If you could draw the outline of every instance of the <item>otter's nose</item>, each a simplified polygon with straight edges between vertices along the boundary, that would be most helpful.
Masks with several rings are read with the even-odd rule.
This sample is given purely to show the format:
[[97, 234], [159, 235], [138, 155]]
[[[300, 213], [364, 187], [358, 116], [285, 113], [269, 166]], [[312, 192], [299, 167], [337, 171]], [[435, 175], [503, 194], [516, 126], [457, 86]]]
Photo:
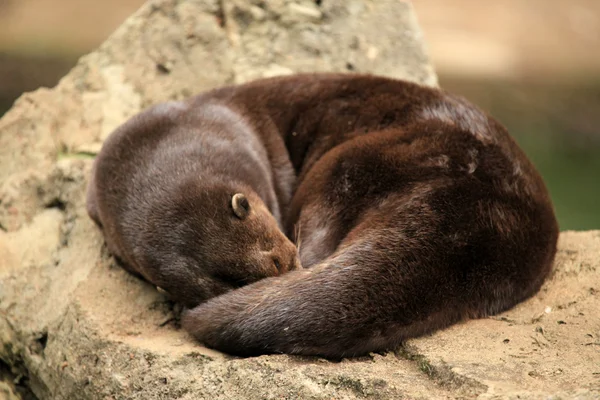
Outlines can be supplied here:
[[280, 258], [276, 257], [272, 257], [273, 263], [279, 275], [293, 270], [302, 269], [298, 255], [294, 255], [288, 262], [283, 262]]
[[282, 272], [281, 269], [282, 269], [282, 265], [278, 257], [273, 257], [273, 263], [275, 267], [278, 272]]

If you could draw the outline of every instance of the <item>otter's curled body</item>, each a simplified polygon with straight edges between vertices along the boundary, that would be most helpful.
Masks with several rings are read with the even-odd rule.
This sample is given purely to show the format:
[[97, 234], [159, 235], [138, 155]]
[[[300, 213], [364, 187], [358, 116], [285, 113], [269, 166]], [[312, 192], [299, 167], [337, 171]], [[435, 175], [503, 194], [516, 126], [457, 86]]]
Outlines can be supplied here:
[[[535, 293], [550, 270], [555, 252], [558, 230], [548, 194], [538, 173], [501, 125], [467, 102], [442, 91], [405, 82], [371, 76], [315, 74], [270, 79], [213, 90], [190, 100], [156, 106], [133, 118], [110, 136], [96, 162], [88, 194], [88, 212], [102, 228], [110, 251], [120, 258], [127, 268], [166, 290], [190, 308], [212, 297], [184, 314], [183, 326], [207, 346], [238, 355], [286, 353], [343, 357], [392, 348], [405, 339], [438, 329], [465, 318], [478, 318], [505, 310]], [[303, 269], [278, 275], [297, 268], [296, 250], [279, 228], [298, 244]], [[243, 198], [249, 201], [231, 213], [231, 205]]]
[[209, 99], [234, 111], [235, 115], [261, 134], [284, 142], [298, 178], [292, 200], [282, 219], [287, 234], [299, 244], [300, 259], [305, 269], [262, 280], [210, 300], [184, 314], [183, 326], [206, 345], [236, 355], [287, 353], [343, 357], [392, 348], [403, 340], [438, 329], [465, 318], [477, 318], [504, 311], [535, 293], [552, 267], [558, 231], [550, 199], [541, 178], [503, 126], [464, 100], [439, 90], [405, 82], [369, 76], [318, 74], [268, 79], [240, 86], [217, 89], [191, 101], [191, 107], [201, 109]]

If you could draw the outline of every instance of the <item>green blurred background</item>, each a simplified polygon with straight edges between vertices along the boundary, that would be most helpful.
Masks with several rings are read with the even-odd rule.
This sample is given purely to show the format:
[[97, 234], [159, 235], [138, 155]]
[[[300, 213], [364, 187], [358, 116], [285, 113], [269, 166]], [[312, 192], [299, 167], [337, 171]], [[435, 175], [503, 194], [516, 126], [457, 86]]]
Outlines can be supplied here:
[[[497, 0], [493, 2], [474, 0], [414, 0], [414, 4], [442, 87], [465, 96], [488, 111], [506, 125], [542, 173], [552, 194], [561, 229], [600, 229], [600, 0]], [[0, 116], [4, 113], [21, 93], [43, 86], [53, 86], [75, 64], [78, 57], [90, 51], [103, 41], [124, 19], [142, 4], [144, 0], [0, 0]]]

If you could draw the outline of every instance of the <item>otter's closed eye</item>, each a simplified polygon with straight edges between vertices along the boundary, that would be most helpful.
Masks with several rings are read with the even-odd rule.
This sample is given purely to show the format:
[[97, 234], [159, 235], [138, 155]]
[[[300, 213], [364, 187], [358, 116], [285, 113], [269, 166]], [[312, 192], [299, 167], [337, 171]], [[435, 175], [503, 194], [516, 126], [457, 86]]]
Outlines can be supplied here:
[[250, 205], [245, 195], [241, 193], [236, 193], [232, 198], [231, 202], [234, 214], [239, 218], [243, 219], [247, 217], [250, 211]]

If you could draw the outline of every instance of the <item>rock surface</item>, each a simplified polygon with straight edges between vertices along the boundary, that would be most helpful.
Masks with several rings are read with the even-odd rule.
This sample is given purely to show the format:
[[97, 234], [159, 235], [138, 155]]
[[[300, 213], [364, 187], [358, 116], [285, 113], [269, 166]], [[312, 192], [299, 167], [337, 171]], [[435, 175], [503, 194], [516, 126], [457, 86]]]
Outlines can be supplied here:
[[0, 122], [0, 381], [0, 398], [81, 399], [245, 399], [459, 398], [600, 398], [600, 232], [562, 233], [555, 271], [538, 296], [497, 317], [464, 323], [427, 337], [411, 341], [395, 352], [336, 362], [313, 358], [281, 356], [235, 359], [201, 347], [175, 325], [172, 304], [149, 285], [125, 273], [106, 253], [101, 235], [86, 214], [84, 193], [92, 157], [111, 130], [146, 106], [169, 99], [178, 99], [221, 84], [298, 71], [349, 71], [368, 72], [409, 79], [434, 86], [436, 79], [424, 53], [419, 31], [409, 3], [398, 1], [327, 0], [323, 1], [163, 0], [146, 4], [94, 53], [84, 57], [57, 87], [23, 95]]

